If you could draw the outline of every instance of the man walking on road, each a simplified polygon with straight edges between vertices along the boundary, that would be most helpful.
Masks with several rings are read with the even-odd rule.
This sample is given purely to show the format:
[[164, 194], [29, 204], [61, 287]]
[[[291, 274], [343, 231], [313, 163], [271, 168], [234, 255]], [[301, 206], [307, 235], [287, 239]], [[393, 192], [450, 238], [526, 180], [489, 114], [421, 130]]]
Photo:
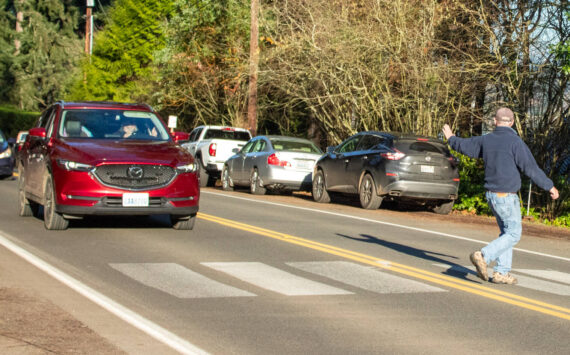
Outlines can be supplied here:
[[495, 130], [490, 134], [468, 138], [459, 138], [454, 135], [449, 125], [445, 124], [442, 130], [451, 148], [472, 158], [483, 158], [485, 169], [485, 184], [487, 201], [496, 218], [500, 231], [499, 237], [480, 250], [472, 253], [469, 258], [476, 268], [478, 276], [485, 281], [489, 280], [487, 272], [487, 265], [496, 260], [492, 282], [503, 284], [517, 284], [517, 279], [510, 274], [513, 249], [520, 239], [522, 231], [522, 221], [519, 198], [517, 193], [521, 186], [520, 170], [530, 178], [536, 185], [549, 192], [552, 199], [558, 199], [559, 193], [553, 183], [538, 166], [528, 147], [511, 127], [514, 122], [514, 113], [508, 108], [499, 108], [494, 118]]

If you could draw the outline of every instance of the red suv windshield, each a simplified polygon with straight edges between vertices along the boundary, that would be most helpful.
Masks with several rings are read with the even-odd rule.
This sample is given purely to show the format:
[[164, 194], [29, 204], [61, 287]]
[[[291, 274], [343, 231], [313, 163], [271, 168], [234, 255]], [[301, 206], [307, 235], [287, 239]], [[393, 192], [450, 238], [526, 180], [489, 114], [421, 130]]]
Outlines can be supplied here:
[[82, 109], [80, 110], [74, 109], [63, 110], [58, 129], [58, 136], [64, 138], [103, 139], [128, 139], [151, 140], [168, 141], [170, 137], [166, 129], [160, 120], [154, 113], [150, 112], [128, 110], [98, 109]]

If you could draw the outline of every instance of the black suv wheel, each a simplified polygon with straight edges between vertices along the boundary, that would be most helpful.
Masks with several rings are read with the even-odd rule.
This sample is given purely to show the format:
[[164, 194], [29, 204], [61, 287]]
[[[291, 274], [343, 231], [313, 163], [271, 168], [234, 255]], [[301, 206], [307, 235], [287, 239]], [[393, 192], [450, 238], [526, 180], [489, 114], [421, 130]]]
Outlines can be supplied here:
[[378, 196], [376, 186], [374, 180], [370, 174], [366, 174], [363, 178], [360, 187], [359, 191], [359, 195], [360, 201], [362, 208], [374, 210], [379, 208], [382, 202], [382, 197]]
[[331, 201], [329, 194], [326, 188], [324, 174], [322, 170], [318, 170], [314, 177], [312, 187], [312, 192], [313, 198], [316, 202], [323, 203], [327, 203]]

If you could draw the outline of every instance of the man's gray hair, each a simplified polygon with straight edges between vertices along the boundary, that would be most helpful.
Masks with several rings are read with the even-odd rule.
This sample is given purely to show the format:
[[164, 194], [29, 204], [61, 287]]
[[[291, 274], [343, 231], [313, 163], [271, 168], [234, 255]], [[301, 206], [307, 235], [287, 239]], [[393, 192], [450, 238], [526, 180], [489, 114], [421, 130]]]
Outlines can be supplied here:
[[497, 111], [495, 117], [496, 120], [502, 122], [510, 122], [514, 121], [514, 114], [512, 110], [508, 108], [504, 107], [497, 109]]

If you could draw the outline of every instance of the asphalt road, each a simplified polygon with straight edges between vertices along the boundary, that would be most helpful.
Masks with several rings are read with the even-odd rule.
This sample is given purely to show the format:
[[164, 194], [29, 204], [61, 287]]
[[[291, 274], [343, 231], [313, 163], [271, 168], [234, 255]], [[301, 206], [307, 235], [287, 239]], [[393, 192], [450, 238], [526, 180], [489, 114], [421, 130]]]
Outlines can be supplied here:
[[226, 192], [211, 188], [202, 190], [199, 216], [193, 231], [177, 231], [170, 228], [166, 217], [140, 218], [94, 218], [72, 222], [68, 231], [45, 231], [42, 219], [16, 217], [16, 181], [0, 181], [0, 237], [4, 247], [27, 257], [52, 276], [41, 282], [64, 283], [74, 291], [51, 299], [105, 339], [127, 353], [206, 352], [216, 354], [322, 354], [373, 353], [434, 354], [451, 353], [566, 354], [570, 348], [570, 241], [546, 235], [538, 237], [525, 235], [515, 251], [513, 272], [519, 279], [519, 286], [493, 285], [477, 278], [467, 256], [496, 236], [498, 229], [491, 224], [471, 224], [435, 216], [425, 212], [365, 211], [348, 203], [321, 205], [301, 196], [252, 196], [244, 191]]

